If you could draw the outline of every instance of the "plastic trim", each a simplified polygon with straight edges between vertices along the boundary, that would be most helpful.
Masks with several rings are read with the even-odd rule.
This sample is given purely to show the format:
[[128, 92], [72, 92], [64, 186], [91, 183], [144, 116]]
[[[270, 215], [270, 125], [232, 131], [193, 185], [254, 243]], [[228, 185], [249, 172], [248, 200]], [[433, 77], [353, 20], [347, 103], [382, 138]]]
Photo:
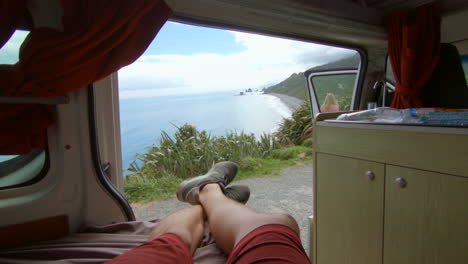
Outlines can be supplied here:
[[95, 98], [94, 84], [90, 84], [87, 88], [88, 94], [88, 108], [89, 128], [89, 132], [92, 156], [93, 165], [97, 176], [97, 178], [102, 186], [110, 195], [120, 207], [125, 214], [128, 221], [135, 221], [136, 219], [132, 209], [126, 199], [112, 183], [109, 178], [105, 172], [101, 162], [97, 132]]

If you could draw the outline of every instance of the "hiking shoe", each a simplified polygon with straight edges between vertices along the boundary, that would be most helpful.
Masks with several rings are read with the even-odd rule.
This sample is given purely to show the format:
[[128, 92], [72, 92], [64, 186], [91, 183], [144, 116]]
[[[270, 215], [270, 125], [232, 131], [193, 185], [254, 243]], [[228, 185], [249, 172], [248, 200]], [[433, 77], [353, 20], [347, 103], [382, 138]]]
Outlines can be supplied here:
[[231, 199], [241, 203], [246, 204], [249, 199], [250, 195], [250, 189], [248, 186], [242, 185], [234, 185], [225, 188], [224, 191], [225, 196]]
[[204, 175], [198, 176], [187, 180], [181, 183], [176, 193], [178, 200], [183, 202], [187, 202], [193, 205], [199, 204], [199, 193], [201, 188], [202, 188], [207, 184], [213, 183], [217, 183], [221, 188], [224, 192], [225, 187], [233, 180], [237, 173], [238, 167], [236, 163], [229, 161], [225, 161], [217, 163]]

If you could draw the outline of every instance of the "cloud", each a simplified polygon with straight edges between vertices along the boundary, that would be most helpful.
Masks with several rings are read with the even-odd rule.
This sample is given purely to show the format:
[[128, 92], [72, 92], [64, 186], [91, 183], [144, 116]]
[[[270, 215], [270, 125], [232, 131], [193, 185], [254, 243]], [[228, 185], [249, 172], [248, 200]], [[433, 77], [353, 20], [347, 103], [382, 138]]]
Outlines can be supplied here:
[[301, 72], [312, 67], [355, 54], [354, 50], [350, 50], [303, 42], [238, 32], [231, 32], [237, 44], [246, 48], [242, 51], [234, 54], [203, 53], [188, 55], [144, 55], [131, 65], [119, 70], [120, 89], [127, 92], [120, 94], [126, 97], [132, 97], [130, 90], [139, 90], [133, 96], [145, 94], [157, 95], [159, 90], [161, 95], [236, 90], [251, 88], [257, 89], [277, 83], [288, 77], [293, 73]]

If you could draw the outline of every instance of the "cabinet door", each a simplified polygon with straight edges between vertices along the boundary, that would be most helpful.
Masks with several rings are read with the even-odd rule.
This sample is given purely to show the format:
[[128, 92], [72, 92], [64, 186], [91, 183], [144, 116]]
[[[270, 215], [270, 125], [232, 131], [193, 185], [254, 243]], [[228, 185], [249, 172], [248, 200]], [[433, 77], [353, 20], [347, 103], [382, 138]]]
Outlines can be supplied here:
[[386, 166], [386, 173], [384, 252], [384, 264], [464, 264], [468, 263], [468, 178], [459, 177], [424, 171], [393, 166]]
[[[382, 262], [383, 201], [384, 183], [384, 164], [318, 153], [317, 152], [316, 205], [317, 227], [316, 232], [317, 242], [317, 264], [376, 264]], [[368, 171], [374, 173], [369, 175]]]

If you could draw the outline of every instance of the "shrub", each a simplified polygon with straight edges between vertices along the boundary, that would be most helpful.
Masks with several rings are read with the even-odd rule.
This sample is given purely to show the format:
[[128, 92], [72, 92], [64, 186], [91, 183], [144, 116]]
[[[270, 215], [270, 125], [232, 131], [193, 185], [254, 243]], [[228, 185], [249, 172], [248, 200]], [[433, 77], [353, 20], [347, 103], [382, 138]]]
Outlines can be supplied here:
[[173, 139], [167, 133], [163, 131], [159, 145], [153, 145], [148, 152], [137, 155], [137, 160], [132, 163], [129, 170], [133, 175], [151, 175], [154, 177], [170, 174], [174, 175], [182, 179], [191, 177], [205, 173], [215, 163], [228, 160], [238, 162], [242, 159], [248, 157], [266, 157], [275, 149], [281, 147], [275, 138], [267, 134], [262, 135], [258, 141], [254, 134], [230, 132], [224, 136], [216, 137], [210, 135], [205, 131], [199, 131], [192, 125], [185, 124], [184, 126], [178, 127]]
[[281, 123], [278, 131], [273, 135], [277, 138], [278, 142], [284, 145], [305, 145], [311, 147], [312, 145], [312, 134], [313, 130], [312, 115], [310, 109], [310, 105], [308, 101], [304, 101], [300, 107], [294, 111], [291, 118], [285, 119]]

